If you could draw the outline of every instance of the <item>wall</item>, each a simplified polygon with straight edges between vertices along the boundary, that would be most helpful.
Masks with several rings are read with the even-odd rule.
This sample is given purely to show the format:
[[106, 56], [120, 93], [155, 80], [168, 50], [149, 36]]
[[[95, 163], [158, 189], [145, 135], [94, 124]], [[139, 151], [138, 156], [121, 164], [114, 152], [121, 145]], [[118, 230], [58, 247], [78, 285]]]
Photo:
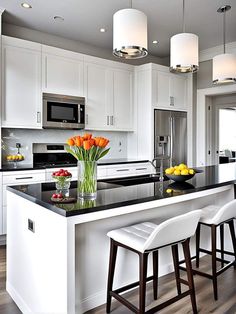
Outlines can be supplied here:
[[[6, 151], [3, 151], [3, 163], [6, 163], [5, 158], [6, 154], [13, 154], [17, 153], [16, 143], [21, 143], [22, 145], [21, 153], [25, 156], [25, 160], [20, 164], [30, 164], [33, 162], [32, 149], [32, 143], [65, 143], [68, 138], [72, 136], [78, 135], [82, 135], [85, 131], [47, 129], [49, 130], [38, 130], [16, 129], [6, 129], [2, 128], [2, 138], [6, 145]], [[95, 136], [102, 136], [107, 137], [110, 141], [109, 147], [111, 147], [110, 151], [106, 157], [106, 159], [115, 158], [127, 158], [127, 133], [119, 132], [90, 132]]]
[[3, 23], [3, 29], [2, 31], [3, 35], [14, 37], [40, 43], [43, 44], [60, 48], [77, 52], [98, 57], [107, 59], [115, 61], [123, 62], [135, 65], [138, 65], [151, 62], [164, 65], [169, 65], [169, 58], [161, 58], [149, 55], [147, 57], [135, 60], [125, 60], [114, 57], [111, 50], [98, 47], [94, 46], [81, 42], [72, 40], [42, 32], [6, 23]]
[[197, 73], [197, 89], [200, 89], [213, 87], [212, 80], [212, 60], [207, 60], [209, 61], [200, 62], [199, 66], [199, 70]]

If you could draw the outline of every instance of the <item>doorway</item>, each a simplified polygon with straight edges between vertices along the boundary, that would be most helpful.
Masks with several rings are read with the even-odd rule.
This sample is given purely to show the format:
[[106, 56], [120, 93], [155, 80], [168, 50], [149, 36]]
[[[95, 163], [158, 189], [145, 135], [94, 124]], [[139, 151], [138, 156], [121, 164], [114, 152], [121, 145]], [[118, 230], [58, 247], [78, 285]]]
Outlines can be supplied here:
[[231, 95], [214, 97], [211, 97], [211, 104], [207, 108], [207, 159], [208, 165], [216, 165], [220, 163], [236, 162], [236, 99], [236, 94]]

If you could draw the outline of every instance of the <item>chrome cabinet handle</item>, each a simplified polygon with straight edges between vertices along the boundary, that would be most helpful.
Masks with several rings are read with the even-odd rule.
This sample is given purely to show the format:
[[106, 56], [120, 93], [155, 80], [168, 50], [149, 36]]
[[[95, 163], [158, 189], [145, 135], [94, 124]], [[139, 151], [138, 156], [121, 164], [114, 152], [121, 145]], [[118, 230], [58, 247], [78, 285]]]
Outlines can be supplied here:
[[134, 170], [149, 170], [146, 168], [137, 168]]
[[174, 106], [174, 97], [172, 96], [170, 96], [170, 106]]
[[114, 116], [112, 116], [114, 115], [110, 116], [111, 121], [111, 125], [114, 125]]
[[118, 169], [115, 171], [120, 172], [125, 171], [129, 171], [131, 169]]
[[86, 124], [88, 124], [88, 114], [86, 114]]
[[41, 123], [41, 112], [38, 111], [37, 114], [37, 123]]
[[14, 178], [17, 180], [22, 180], [29, 179], [33, 179], [33, 177], [20, 177], [18, 178]]
[[109, 116], [107, 116], [107, 125], [109, 125]]

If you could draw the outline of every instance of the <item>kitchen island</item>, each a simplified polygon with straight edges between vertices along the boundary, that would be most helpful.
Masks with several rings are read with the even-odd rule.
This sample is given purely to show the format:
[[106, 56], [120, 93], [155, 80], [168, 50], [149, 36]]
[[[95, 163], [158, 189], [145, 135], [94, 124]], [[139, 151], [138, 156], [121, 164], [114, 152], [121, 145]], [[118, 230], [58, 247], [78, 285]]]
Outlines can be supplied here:
[[[80, 200], [71, 204], [53, 204], [50, 199], [54, 189], [54, 184], [37, 184], [8, 187], [7, 198], [7, 290], [22, 312], [61, 313], [82, 313], [106, 302], [106, 286], [109, 251], [109, 240], [106, 235], [109, 230], [145, 221], [159, 223], [171, 217], [211, 204], [223, 204], [235, 198], [234, 184], [236, 180], [236, 163], [201, 168], [202, 172], [196, 174], [194, 178], [183, 184], [174, 184], [170, 181], [148, 183], [124, 186], [109, 182], [99, 182], [97, 199], [93, 201], [84, 201]], [[138, 270], [137, 258], [135, 254], [125, 252], [121, 249], [118, 254], [117, 267], [117, 275], [115, 279], [115, 287], [137, 280]], [[171, 257], [168, 248], [163, 248], [160, 253], [160, 259], [159, 276], [172, 271]], [[74, 182], [70, 191], [70, 196], [76, 197], [76, 185]], [[209, 245], [208, 234], [204, 234], [204, 242], [206, 249]], [[231, 249], [230, 242], [226, 234], [226, 249]]]

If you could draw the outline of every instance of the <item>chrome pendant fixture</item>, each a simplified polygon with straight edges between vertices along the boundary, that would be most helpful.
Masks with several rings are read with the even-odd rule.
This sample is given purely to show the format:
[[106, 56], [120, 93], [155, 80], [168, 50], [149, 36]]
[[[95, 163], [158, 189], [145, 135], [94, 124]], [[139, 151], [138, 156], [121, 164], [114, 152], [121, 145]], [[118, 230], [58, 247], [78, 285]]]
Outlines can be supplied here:
[[132, 8], [132, 0], [131, 1], [131, 8], [119, 10], [113, 16], [113, 55], [120, 58], [129, 59], [136, 59], [144, 57], [148, 55], [147, 46], [147, 19], [146, 15], [142, 12], [138, 10]]
[[194, 34], [185, 32], [185, 0], [183, 0], [183, 33], [177, 34], [171, 37], [170, 44], [170, 71], [173, 72], [185, 73], [190, 72], [196, 72], [199, 68], [199, 61], [198, 40], [198, 36]]
[[226, 53], [225, 43], [226, 35], [226, 12], [230, 10], [232, 6], [226, 5], [224, 5], [217, 10], [218, 13], [223, 13], [223, 54], [218, 55], [213, 58], [213, 84], [219, 84], [236, 83], [236, 55], [232, 54]]

